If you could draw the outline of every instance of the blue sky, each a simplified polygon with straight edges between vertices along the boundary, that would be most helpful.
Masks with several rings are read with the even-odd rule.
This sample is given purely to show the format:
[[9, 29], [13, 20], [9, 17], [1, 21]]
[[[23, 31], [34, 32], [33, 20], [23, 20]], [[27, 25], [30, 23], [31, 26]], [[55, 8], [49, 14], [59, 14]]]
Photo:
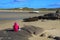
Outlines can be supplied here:
[[60, 0], [0, 0], [0, 8], [20, 8], [24, 7], [35, 8], [60, 8]]

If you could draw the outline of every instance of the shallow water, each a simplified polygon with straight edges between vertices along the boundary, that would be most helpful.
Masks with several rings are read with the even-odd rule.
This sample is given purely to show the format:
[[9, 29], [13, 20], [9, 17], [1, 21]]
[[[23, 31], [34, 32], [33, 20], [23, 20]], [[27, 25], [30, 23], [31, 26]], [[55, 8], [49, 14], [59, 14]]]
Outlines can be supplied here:
[[22, 13], [20, 12], [0, 12], [0, 20], [15, 20], [27, 18], [37, 16], [42, 15], [40, 14], [36, 14], [23, 12]]

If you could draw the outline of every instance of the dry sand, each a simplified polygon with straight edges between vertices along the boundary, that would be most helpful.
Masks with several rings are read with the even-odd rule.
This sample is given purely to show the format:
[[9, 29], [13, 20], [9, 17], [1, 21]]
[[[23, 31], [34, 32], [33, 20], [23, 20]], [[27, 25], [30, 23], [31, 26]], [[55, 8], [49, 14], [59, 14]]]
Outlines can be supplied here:
[[[60, 29], [60, 20], [44, 20], [44, 22], [41, 22], [41, 20], [33, 22], [24, 22], [21, 20], [7, 20], [3, 21], [4, 20], [0, 21], [0, 30], [3, 30], [8, 28], [12, 28], [14, 22], [16, 22], [21, 26], [19, 27], [24, 27], [26, 25], [31, 25], [42, 28], [46, 30], [55, 29]], [[37, 35], [33, 35], [32, 33], [33, 37], [30, 37], [29, 40], [52, 40], [54, 39], [50, 39], [45, 37], [40, 37]], [[60, 34], [59, 33], [59, 35], [60, 35]]]
[[3, 20], [5, 21], [1, 20], [0, 23], [0, 30], [8, 28], [12, 28], [14, 22], [17, 22], [18, 23], [20, 27], [24, 27], [24, 25], [32, 25], [38, 27], [40, 27], [44, 29], [50, 29], [55, 28], [60, 29], [60, 20], [44, 20], [44, 22], [41, 22], [41, 20], [36, 21], [32, 22], [24, 22], [21, 20]]

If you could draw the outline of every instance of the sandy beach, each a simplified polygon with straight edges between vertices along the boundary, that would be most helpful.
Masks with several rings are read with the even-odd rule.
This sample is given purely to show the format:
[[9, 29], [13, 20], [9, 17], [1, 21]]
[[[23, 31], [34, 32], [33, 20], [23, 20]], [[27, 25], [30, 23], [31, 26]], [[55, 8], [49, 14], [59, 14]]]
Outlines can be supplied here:
[[[19, 24], [20, 28], [25, 27], [25, 25], [34, 25], [32, 26], [43, 28], [45, 30], [58, 29], [60, 29], [60, 20], [44, 20], [44, 22], [43, 22], [40, 20], [32, 22], [22, 22], [24, 21], [20, 19], [18, 20], [0, 20], [0, 30], [8, 29], [9, 28], [13, 28], [14, 21], [15, 22], [17, 22]], [[39, 39], [44, 40], [52, 40], [54, 39], [50, 39], [46, 37], [41, 37], [37, 35], [33, 35], [32, 33], [33, 37], [30, 37], [29, 40], [41, 40]], [[36, 14], [34, 15], [35, 17], [36, 15]], [[37, 15], [38, 17], [39, 15], [40, 14]], [[31, 13], [31, 15], [32, 15], [32, 14]], [[18, 17], [19, 17], [19, 16], [18, 15]], [[59, 33], [59, 35], [60, 35], [60, 34]]]
[[49, 29], [56, 28], [60, 29], [60, 20], [44, 20], [44, 22], [43, 22], [40, 20], [32, 22], [23, 22], [23, 20], [4, 20], [6, 21], [1, 21], [0, 24], [0, 30], [3, 29], [8, 28], [12, 28], [14, 22], [16, 22], [21, 26], [19, 27], [24, 27], [24, 25], [32, 25], [38, 27], [44, 28], [45, 29]]
[[[44, 20], [44, 22], [40, 22], [42, 21], [40, 20], [33, 22], [24, 22], [21, 20], [13, 20], [9, 21], [2, 21], [0, 22], [4, 22], [0, 24], [0, 30], [8, 29], [9, 28], [14, 28], [12, 27], [14, 22], [17, 22], [21, 28], [25, 26], [26, 25], [33, 25], [33, 26], [42, 28], [46, 30], [53, 29], [60, 29], [60, 20]], [[51, 40], [53, 39], [49, 39], [45, 37], [41, 37], [34, 35], [32, 35], [34, 36], [28, 39], [31, 40], [41, 40], [39, 39], [43, 40], [47, 39], [45, 40]]]

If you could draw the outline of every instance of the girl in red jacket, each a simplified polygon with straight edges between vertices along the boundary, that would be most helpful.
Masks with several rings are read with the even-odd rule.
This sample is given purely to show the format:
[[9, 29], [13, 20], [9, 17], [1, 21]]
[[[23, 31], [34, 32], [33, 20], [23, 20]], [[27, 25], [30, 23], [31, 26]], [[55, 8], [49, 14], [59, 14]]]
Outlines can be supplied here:
[[19, 28], [19, 25], [15, 22], [13, 26], [13, 30], [16, 32], [18, 32]]

